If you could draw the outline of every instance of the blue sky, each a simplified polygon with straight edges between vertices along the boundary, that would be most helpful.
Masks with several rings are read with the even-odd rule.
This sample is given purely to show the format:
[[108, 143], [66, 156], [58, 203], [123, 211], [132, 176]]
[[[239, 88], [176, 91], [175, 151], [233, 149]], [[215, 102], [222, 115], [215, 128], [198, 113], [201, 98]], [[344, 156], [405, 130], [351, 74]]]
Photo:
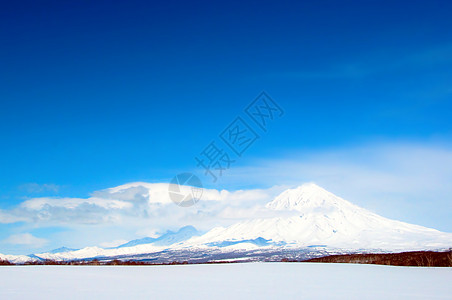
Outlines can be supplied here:
[[[64, 3], [60, 1], [4, 3], [0, 15], [0, 133], [0, 209], [6, 211], [33, 197], [86, 197], [96, 191], [134, 181], [167, 182], [178, 172], [196, 170], [195, 157], [238, 116], [243, 116], [243, 110], [263, 89], [286, 111], [283, 117], [271, 123], [267, 133], [258, 132], [261, 136], [216, 184], [204, 179], [205, 185], [216, 188], [268, 188], [275, 184], [288, 185], [314, 180], [374, 209], [384, 215], [452, 232], [448, 210], [431, 208], [450, 205], [448, 182], [450, 171], [434, 166], [450, 166], [452, 120], [452, 4], [448, 1], [317, 1], [312, 3], [294, 2], [241, 1], [229, 3], [168, 1], [157, 3], [103, 1]], [[278, 161], [303, 163], [314, 155], [321, 163], [336, 158], [330, 165], [341, 164], [343, 172], [351, 171], [350, 163], [373, 175], [383, 164], [387, 174], [409, 175], [420, 160], [431, 162], [428, 173], [419, 171], [419, 177], [407, 179], [404, 189], [385, 189], [383, 202], [376, 186], [373, 193], [355, 195], [352, 181], [344, 189], [314, 172], [270, 179], [260, 174], [240, 178], [241, 170], [278, 168]], [[33, 232], [35, 238], [59, 239], [52, 235], [67, 227], [56, 224], [44, 228], [38, 224], [10, 223], [0, 225], [0, 239], [7, 240], [10, 235]], [[429, 189], [420, 191], [414, 206], [409, 200], [410, 191], [430, 178], [441, 178], [442, 188], [429, 187], [442, 193], [434, 196]], [[27, 245], [13, 246], [2, 243], [0, 252], [25, 252]], [[413, 164], [408, 161], [394, 170], [394, 153], [403, 158], [412, 157]], [[375, 163], [376, 157], [384, 157], [379, 165]], [[368, 182], [375, 181], [375, 177], [368, 176]], [[358, 171], [352, 178], [362, 177]], [[361, 199], [376, 199], [372, 203]]]

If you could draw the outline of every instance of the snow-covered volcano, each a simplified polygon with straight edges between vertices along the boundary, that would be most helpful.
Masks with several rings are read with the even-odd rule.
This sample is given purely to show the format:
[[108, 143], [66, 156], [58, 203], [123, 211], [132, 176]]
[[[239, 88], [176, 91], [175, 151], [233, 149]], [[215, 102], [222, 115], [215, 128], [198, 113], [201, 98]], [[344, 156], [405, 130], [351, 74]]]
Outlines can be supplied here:
[[445, 248], [452, 246], [452, 233], [443, 233], [433, 229], [388, 219], [357, 206], [335, 195], [312, 183], [308, 183], [294, 189], [286, 190], [265, 206], [265, 208], [281, 212], [281, 216], [265, 219], [255, 219], [237, 223], [226, 228], [216, 228], [200, 237], [191, 239], [186, 243], [197, 244], [218, 244], [225, 241], [248, 241], [261, 238], [269, 241], [269, 245], [284, 245], [288, 247], [307, 247], [315, 245], [322, 245], [327, 247], [353, 249], [408, 250]]

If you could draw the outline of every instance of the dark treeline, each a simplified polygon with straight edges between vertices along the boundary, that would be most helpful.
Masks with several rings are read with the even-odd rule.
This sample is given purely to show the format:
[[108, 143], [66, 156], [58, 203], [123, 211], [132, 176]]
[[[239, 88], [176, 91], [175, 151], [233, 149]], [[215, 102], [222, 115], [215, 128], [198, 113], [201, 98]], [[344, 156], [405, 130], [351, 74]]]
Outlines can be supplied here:
[[422, 251], [397, 253], [381, 254], [358, 254], [336, 255], [310, 259], [305, 262], [342, 263], [371, 264], [385, 265], [404, 266], [440, 267], [452, 267], [452, 250], [445, 252]]

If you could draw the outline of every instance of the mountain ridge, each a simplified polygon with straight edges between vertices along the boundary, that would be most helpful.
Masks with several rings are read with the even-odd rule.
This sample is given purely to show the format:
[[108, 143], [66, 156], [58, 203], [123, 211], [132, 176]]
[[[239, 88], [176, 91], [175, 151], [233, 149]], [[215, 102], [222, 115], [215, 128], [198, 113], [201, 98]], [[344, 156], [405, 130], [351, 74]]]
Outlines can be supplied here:
[[[378, 215], [337, 196], [313, 183], [307, 183], [295, 188], [285, 190], [265, 205], [265, 209], [272, 211], [276, 216], [265, 218], [258, 218], [241, 221], [226, 227], [216, 227], [201, 235], [192, 225], [184, 226], [175, 232], [169, 231], [157, 238], [145, 238], [134, 240], [113, 248], [87, 247], [79, 250], [34, 254], [30, 259], [66, 260], [117, 257], [136, 257], [167, 252], [176, 253], [190, 253], [195, 249], [201, 253], [229, 254], [238, 252], [259, 250], [277, 253], [283, 251], [302, 251], [320, 248], [324, 251], [346, 251], [350, 252], [363, 251], [396, 251], [444, 249], [452, 246], [452, 234], [433, 229], [389, 219]], [[140, 184], [134, 184], [132, 188], [140, 188]], [[22, 255], [18, 260], [22, 261], [26, 259]], [[117, 188], [118, 193], [124, 190]], [[288, 211], [292, 215], [283, 214]], [[15, 258], [9, 255], [10, 260]]]

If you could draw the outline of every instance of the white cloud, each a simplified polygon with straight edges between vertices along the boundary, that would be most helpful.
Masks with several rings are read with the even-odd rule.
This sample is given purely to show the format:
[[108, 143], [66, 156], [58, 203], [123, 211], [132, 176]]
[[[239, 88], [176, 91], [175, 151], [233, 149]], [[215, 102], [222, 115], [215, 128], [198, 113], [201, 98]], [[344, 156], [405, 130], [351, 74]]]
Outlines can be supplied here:
[[15, 234], [10, 236], [2, 242], [9, 244], [16, 245], [22, 245], [34, 248], [39, 248], [46, 244], [48, 242], [47, 240], [42, 238], [38, 238], [29, 233], [23, 233], [19, 234]]
[[19, 222], [24, 222], [29, 221], [29, 218], [22, 216], [17, 216], [13, 214], [9, 211], [0, 210], [0, 224], [7, 224]]
[[34, 198], [21, 203], [21, 207], [25, 209], [32, 210], [42, 210], [47, 206], [64, 208], [69, 209], [76, 209], [81, 206], [86, 205], [92, 205], [107, 209], [124, 209], [131, 208], [133, 205], [129, 202], [117, 200], [92, 197], [86, 199], [76, 198], [47, 198]]
[[259, 204], [264, 204], [272, 199], [278, 189], [261, 189], [232, 191], [209, 189], [204, 189], [202, 200], [195, 206], [187, 208], [180, 207], [171, 201], [168, 192], [168, 184], [155, 184], [139, 182], [124, 185], [100, 191], [93, 192], [92, 197], [84, 198], [66, 198], [44, 197], [28, 199], [13, 209], [2, 211], [0, 215], [0, 221], [4, 223], [14, 223], [18, 221], [24, 221], [37, 226], [58, 226], [75, 227], [79, 225], [86, 225], [135, 227], [135, 232], [151, 227], [154, 231], [164, 232], [168, 229], [174, 229], [187, 225], [194, 225], [201, 229], [207, 229], [214, 224], [223, 224], [234, 217], [229, 213], [227, 218], [221, 218], [220, 212], [227, 207], [238, 207], [247, 209]]

